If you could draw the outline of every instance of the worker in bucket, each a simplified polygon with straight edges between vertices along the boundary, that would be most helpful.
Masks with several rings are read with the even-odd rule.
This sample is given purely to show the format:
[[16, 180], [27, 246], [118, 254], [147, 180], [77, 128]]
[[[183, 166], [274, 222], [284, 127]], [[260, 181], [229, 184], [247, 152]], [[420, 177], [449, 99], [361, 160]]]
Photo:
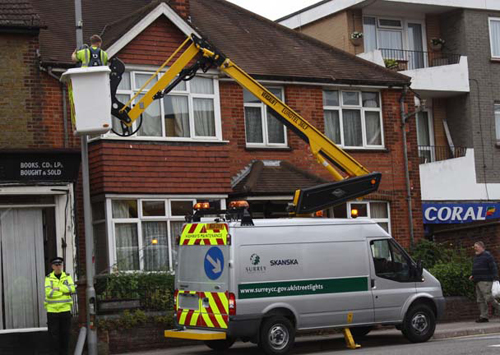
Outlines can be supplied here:
[[101, 37], [98, 35], [93, 35], [90, 37], [90, 41], [91, 47], [85, 46], [79, 50], [77, 49], [73, 52], [71, 57], [72, 61], [78, 63], [83, 68], [88, 67], [108, 65], [108, 55], [105, 51], [101, 49], [102, 41]]
[[74, 283], [70, 275], [63, 272], [63, 258], [57, 257], [50, 260], [53, 271], [45, 277], [45, 307], [47, 311], [47, 317], [48, 331], [50, 342], [51, 354], [56, 355], [69, 355], [69, 345], [71, 325], [71, 311], [73, 304], [72, 294], [76, 293]]

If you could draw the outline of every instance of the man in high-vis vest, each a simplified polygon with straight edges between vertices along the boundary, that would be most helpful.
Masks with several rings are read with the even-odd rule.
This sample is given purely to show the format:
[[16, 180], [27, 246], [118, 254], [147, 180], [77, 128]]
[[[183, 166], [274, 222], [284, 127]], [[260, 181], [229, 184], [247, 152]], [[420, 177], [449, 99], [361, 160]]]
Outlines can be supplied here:
[[63, 270], [63, 258], [57, 257], [50, 261], [53, 272], [46, 276], [45, 281], [45, 307], [47, 311], [48, 327], [48, 331], [50, 339], [51, 354], [56, 355], [65, 355], [69, 354], [69, 344], [71, 325], [71, 311], [73, 303], [72, 296], [75, 292], [75, 285], [70, 275], [66, 274]]
[[90, 39], [91, 46], [89, 47], [74, 51], [71, 57], [74, 62], [80, 63], [82, 68], [87, 67], [100, 66], [104, 66], [108, 64], [108, 56], [106, 52], [101, 49], [102, 41], [101, 37], [97, 35], [92, 35]]

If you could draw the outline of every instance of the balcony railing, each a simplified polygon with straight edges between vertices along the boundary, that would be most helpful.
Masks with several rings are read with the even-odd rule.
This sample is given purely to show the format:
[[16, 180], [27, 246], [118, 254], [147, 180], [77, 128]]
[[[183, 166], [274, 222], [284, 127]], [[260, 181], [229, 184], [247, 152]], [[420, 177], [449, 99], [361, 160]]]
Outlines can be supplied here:
[[429, 52], [408, 50], [390, 49], [380, 49], [386, 65], [386, 67], [400, 71], [410, 70], [447, 65], [459, 63], [461, 55], [457, 54], [438, 52]]
[[463, 157], [465, 156], [467, 148], [465, 147], [453, 147], [453, 149], [447, 146], [418, 146], [419, 158], [420, 164], [423, 164], [437, 161], [441, 161], [454, 158]]

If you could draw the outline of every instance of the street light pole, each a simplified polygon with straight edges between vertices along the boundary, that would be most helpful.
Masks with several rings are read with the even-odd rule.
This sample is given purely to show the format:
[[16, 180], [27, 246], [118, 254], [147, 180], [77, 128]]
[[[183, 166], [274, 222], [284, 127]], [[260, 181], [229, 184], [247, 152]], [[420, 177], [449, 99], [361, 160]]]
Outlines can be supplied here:
[[[85, 237], [86, 273], [86, 279], [87, 283], [86, 292], [86, 305], [87, 345], [88, 355], [97, 355], [97, 334], [95, 324], [95, 318], [96, 296], [94, 286], [94, 274], [93, 255], [93, 235], [90, 196], [89, 166], [88, 161], [88, 135], [82, 135], [81, 140], [82, 174], [84, 213]], [[82, 7], [81, 0], [75, 0], [76, 43], [79, 49], [83, 44], [83, 30]]]

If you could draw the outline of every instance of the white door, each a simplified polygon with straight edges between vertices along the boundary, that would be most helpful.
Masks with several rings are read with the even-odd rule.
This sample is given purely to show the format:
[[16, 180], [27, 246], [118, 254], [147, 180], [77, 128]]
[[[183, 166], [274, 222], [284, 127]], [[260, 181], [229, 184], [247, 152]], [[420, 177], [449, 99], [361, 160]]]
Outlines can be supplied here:
[[46, 314], [44, 308], [44, 250], [42, 210], [34, 208], [30, 209], [0, 209], [0, 271], [3, 281], [0, 288], [0, 299], [4, 303], [0, 305], [0, 329], [12, 329], [42, 327], [46, 327]]

